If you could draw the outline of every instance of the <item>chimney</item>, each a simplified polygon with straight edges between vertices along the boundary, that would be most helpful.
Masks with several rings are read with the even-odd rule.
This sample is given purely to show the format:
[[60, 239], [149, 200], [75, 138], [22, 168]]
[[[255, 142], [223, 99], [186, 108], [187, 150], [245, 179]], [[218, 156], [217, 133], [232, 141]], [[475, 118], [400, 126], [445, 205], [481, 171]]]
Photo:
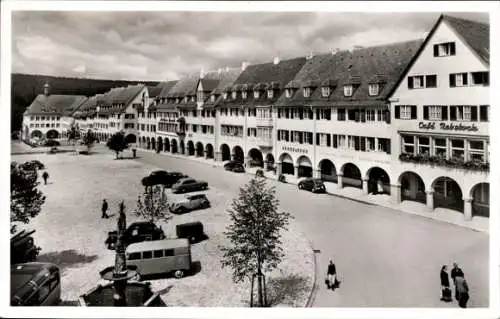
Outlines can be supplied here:
[[306, 55], [306, 60], [312, 59], [314, 55], [312, 51], [311, 50], [307, 56]]
[[279, 56], [275, 56], [273, 60], [273, 63], [276, 65], [280, 63], [280, 59]]
[[200, 77], [202, 80], [205, 76], [205, 72], [203, 68], [200, 70]]
[[43, 88], [43, 91], [45, 96], [49, 96], [50, 92], [50, 85], [46, 82]]
[[251, 64], [247, 61], [243, 61], [241, 67], [242, 71], [243, 71]]

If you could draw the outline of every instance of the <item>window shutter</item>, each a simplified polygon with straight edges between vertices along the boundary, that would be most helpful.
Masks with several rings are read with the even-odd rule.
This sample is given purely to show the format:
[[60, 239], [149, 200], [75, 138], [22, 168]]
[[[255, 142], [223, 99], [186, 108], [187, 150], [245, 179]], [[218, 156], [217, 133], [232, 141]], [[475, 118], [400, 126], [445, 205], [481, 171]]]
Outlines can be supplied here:
[[289, 140], [290, 142], [290, 131], [285, 131], [285, 135], [287, 143]]
[[299, 117], [302, 121], [303, 117], [303, 109], [301, 109], [303, 108], [299, 109]]
[[386, 123], [391, 123], [390, 111], [388, 110], [384, 110], [384, 118]]
[[355, 136], [354, 139], [354, 144], [355, 144], [354, 146], [355, 150], [360, 150], [360, 138], [359, 136]]
[[290, 142], [294, 142], [294, 131], [290, 131]]
[[443, 121], [447, 121], [448, 119], [448, 106], [442, 106], [442, 119]]
[[408, 87], [409, 89], [413, 89], [413, 77], [408, 77]]
[[314, 144], [313, 143], [313, 133], [311, 132], [306, 133], [308, 134], [308, 140], [310, 145]]
[[365, 137], [361, 137], [360, 140], [360, 150], [362, 151], [366, 151], [366, 139]]
[[281, 130], [278, 130], [277, 133], [277, 140], [280, 141], [281, 139]]
[[358, 122], [360, 121], [360, 113], [359, 111], [355, 111], [354, 115], [355, 113], [355, 121]]
[[247, 136], [250, 136], [250, 128], [247, 128]]
[[468, 73], [463, 73], [464, 74], [461, 74], [464, 87], [466, 85], [468, 85]]
[[450, 120], [456, 120], [456, 107], [452, 106], [450, 106]]
[[281, 118], [281, 110], [282, 109], [278, 108], [278, 118]]
[[365, 110], [361, 110], [363, 111], [360, 111], [360, 116], [361, 122], [366, 122], [366, 114]]
[[412, 105], [411, 108], [411, 119], [416, 119], [417, 117], [417, 107], [416, 105]]
[[451, 42], [453, 43], [450, 43], [450, 55], [455, 55], [455, 42]]
[[320, 110], [318, 109], [316, 109], [316, 119], [319, 120], [320, 118]]
[[449, 77], [450, 87], [456, 87], [455, 76], [455, 74], [450, 74]]
[[389, 139], [385, 140], [387, 141], [386, 145], [387, 147], [386, 152], [387, 154], [391, 154], [391, 140]]
[[477, 106], [471, 106], [471, 121], [478, 121], [478, 117], [477, 112], [478, 111]]
[[480, 121], [484, 122], [487, 121], [488, 121], [488, 106], [486, 105], [481, 105], [480, 108]]
[[314, 114], [312, 110], [310, 108], [308, 111], [308, 117], [311, 121], [313, 118]]
[[326, 118], [329, 122], [331, 119], [331, 109], [327, 109], [326, 112]]
[[434, 57], [437, 57], [439, 54], [439, 49], [437, 44], [435, 44], [433, 48], [434, 50], [433, 49], [434, 53]]
[[331, 145], [331, 134], [328, 134], [327, 137], [327, 146], [330, 147]]
[[337, 148], [337, 136], [335, 133], [333, 136], [333, 147], [336, 148]]
[[396, 105], [395, 108], [395, 117], [396, 119], [400, 119], [400, 105]]
[[423, 118], [424, 120], [428, 120], [429, 118], [429, 106], [423, 106]]
[[320, 145], [320, 134], [318, 133], [316, 133], [316, 145]]
[[303, 132], [299, 132], [299, 143], [302, 144], [303, 142]]

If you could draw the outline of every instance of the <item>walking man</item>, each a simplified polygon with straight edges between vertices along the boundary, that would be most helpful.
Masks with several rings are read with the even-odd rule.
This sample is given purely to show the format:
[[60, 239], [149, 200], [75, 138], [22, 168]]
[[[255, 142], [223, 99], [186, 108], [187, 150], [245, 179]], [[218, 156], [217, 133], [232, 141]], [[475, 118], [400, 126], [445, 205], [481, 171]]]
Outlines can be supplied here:
[[102, 208], [102, 213], [101, 218], [109, 218], [109, 217], [106, 212], [107, 212], [108, 208], [108, 204], [106, 200], [107, 199], [103, 199]]
[[44, 185], [47, 185], [47, 180], [49, 176], [50, 175], [46, 172], [48, 171], [44, 171], [44, 174], [43, 172], [42, 177], [44, 181]]
[[328, 266], [327, 275], [327, 284], [329, 290], [330, 288], [333, 290], [334, 290], [336, 285], [336, 267], [332, 260], [331, 259]]

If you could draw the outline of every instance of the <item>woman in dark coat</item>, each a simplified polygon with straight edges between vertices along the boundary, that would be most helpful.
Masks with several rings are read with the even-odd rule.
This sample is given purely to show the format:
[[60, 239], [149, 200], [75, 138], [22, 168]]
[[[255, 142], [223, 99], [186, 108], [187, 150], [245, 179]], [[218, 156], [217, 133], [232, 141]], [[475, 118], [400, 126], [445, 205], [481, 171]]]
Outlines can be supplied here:
[[451, 294], [449, 278], [446, 265], [443, 265], [440, 274], [440, 278], [442, 293], [441, 301], [451, 302]]

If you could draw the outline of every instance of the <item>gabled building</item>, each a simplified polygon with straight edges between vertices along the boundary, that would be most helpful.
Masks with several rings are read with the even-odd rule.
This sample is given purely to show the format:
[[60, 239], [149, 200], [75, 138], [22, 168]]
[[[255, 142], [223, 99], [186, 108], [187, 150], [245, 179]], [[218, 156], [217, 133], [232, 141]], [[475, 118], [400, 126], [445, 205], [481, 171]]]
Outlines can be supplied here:
[[407, 200], [420, 202], [431, 211], [438, 207], [450, 208], [464, 213], [465, 219], [470, 219], [473, 215], [489, 216], [489, 124], [490, 120], [489, 81], [489, 25], [463, 19], [442, 15], [431, 30], [418, 52], [405, 71], [401, 79], [391, 96], [392, 166], [396, 187], [393, 195], [396, 202]]
[[79, 95], [58, 95], [50, 94], [50, 87], [48, 83], [44, 85], [44, 93], [37, 96], [23, 114], [22, 138], [26, 140], [39, 139], [55, 139], [60, 138], [68, 125], [68, 122], [72, 122], [72, 114], [79, 109], [83, 103], [87, 100], [87, 97]]

